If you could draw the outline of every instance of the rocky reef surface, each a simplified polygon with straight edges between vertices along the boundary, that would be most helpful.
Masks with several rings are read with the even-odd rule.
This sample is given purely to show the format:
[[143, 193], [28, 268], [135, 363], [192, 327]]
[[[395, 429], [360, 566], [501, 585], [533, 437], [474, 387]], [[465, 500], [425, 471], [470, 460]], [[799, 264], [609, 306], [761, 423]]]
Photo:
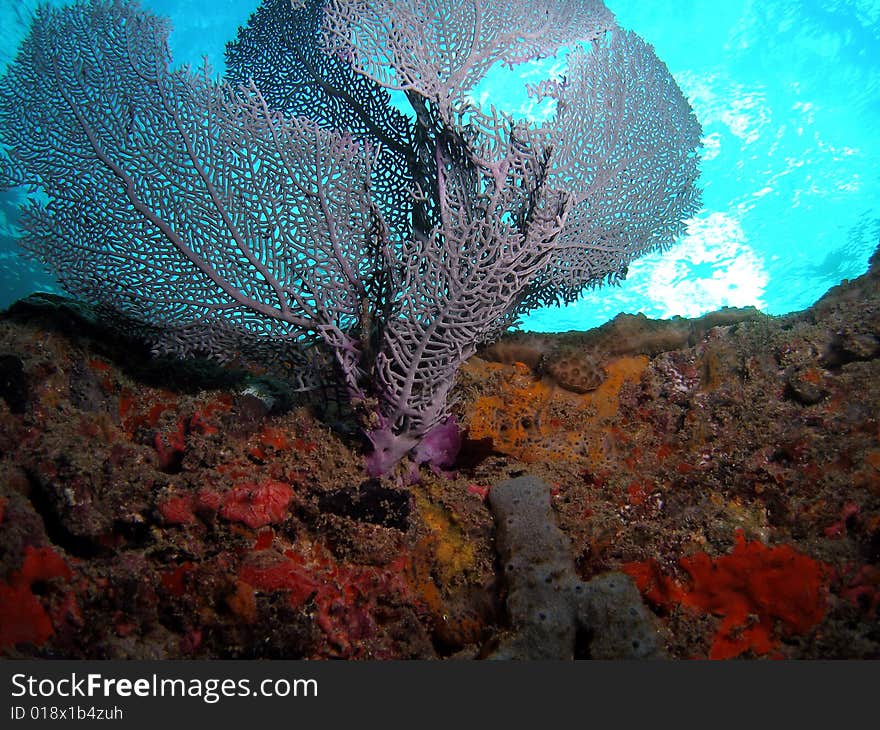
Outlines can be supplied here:
[[[331, 413], [286, 392], [283, 383], [252, 368], [153, 359], [144, 345], [112, 333], [77, 303], [42, 295], [23, 300], [0, 316], [0, 655], [8, 657], [107, 658], [472, 658], [532, 655], [536, 626], [525, 612], [541, 602], [560, 608], [553, 631], [565, 656], [660, 656], [675, 658], [880, 658], [880, 254], [866, 275], [836, 287], [808, 310], [777, 318], [749, 310], [723, 310], [695, 320], [656, 321], [624, 314], [595, 331], [554, 335], [514, 333], [480, 352], [459, 373], [455, 409], [465, 440], [452, 472], [422, 470], [420, 482], [367, 478], [362, 445]], [[523, 524], [553, 547], [551, 588], [522, 597], [536, 544], [504, 536], [490, 508], [492, 487], [525, 477], [550, 489]], [[552, 590], [578, 592], [590, 586], [618, 602], [557, 601]], [[499, 492], [505, 519], [518, 517]], [[510, 564], [520, 566], [519, 578], [504, 575]]]

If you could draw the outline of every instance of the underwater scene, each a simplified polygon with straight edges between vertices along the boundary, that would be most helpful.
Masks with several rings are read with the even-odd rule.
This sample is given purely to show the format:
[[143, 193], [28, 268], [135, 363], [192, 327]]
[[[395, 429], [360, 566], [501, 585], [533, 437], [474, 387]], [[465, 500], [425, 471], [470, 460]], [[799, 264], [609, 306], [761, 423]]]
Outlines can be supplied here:
[[0, 1], [0, 522], [0, 657], [69, 659], [880, 659], [880, 54], [880, 3], [876, 0], [680, 0], [602, 0], [445, 2], [441, 0], [216, 0], [209, 10], [178, 0], [81, 0], [45, 3]]

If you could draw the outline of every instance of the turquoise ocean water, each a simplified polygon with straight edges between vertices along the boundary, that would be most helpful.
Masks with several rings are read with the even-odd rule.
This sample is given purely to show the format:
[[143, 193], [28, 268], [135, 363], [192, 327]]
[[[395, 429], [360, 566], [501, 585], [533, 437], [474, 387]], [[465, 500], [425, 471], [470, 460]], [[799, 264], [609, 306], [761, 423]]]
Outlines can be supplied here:
[[[880, 233], [880, 0], [606, 0], [622, 26], [634, 30], [653, 44], [690, 100], [703, 127], [702, 171], [703, 209], [689, 222], [688, 232], [671, 250], [635, 261], [622, 287], [596, 289], [569, 307], [537, 310], [522, 322], [526, 330], [561, 331], [594, 327], [620, 312], [642, 312], [652, 317], [695, 316], [722, 306], [753, 306], [775, 315], [807, 307], [831, 286], [863, 273]], [[209, 4], [179, 0], [151, 0], [141, 4], [173, 20], [172, 50], [177, 63], [199, 64], [203, 56], [222, 74], [224, 47], [257, 4], [254, 0], [214, 0]], [[14, 194], [0, 194], [0, 308], [33, 290], [52, 288], [51, 277], [16, 255]], [[495, 74], [473, 92], [475, 97], [515, 113], [539, 117], [548, 110], [532, 106], [523, 91], [524, 84], [560, 61], [548, 60], [542, 68], [532, 66]], [[0, 67], [5, 67], [25, 31], [34, 2], [0, 0]]]

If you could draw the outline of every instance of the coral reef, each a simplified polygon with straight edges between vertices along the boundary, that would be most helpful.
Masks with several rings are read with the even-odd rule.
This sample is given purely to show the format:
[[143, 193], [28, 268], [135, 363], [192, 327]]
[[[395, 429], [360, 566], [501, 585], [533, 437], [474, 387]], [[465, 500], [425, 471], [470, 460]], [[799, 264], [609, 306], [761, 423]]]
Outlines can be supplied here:
[[[635, 582], [657, 627], [656, 648], [671, 658], [879, 658], [880, 641], [880, 254], [866, 275], [834, 288], [810, 309], [778, 318], [733, 309], [691, 321], [656, 322], [627, 316], [589, 333], [508, 336], [467, 363], [456, 385], [455, 416], [464, 436], [456, 458], [450, 432], [434, 445], [449, 463], [445, 469], [420, 468], [420, 482], [410, 483], [411, 470], [376, 479], [364, 472], [362, 442], [335, 420], [254, 368], [152, 358], [146, 346], [106, 329], [77, 303], [45, 296], [22, 301], [0, 316], [0, 654], [6, 657], [137, 658], [405, 658], [486, 657], [528, 648], [534, 632], [514, 597], [527, 582], [511, 582], [502, 567], [513, 556], [527, 572], [553, 561], [556, 585], [601, 587], [611, 574], [621, 600], [594, 605], [636, 606], [625, 587]], [[538, 510], [510, 514], [543, 534], [534, 544], [559, 548], [530, 558], [529, 541], [507, 543], [488, 504], [504, 495], [502, 484], [526, 475], [547, 485]], [[609, 656], [602, 638], [627, 636], [625, 608], [575, 619], [568, 607], [555, 647], [566, 656]], [[601, 366], [605, 380], [587, 393], [574, 392], [559, 383], [555, 357]], [[533, 592], [524, 605], [536, 606], [541, 594]]]

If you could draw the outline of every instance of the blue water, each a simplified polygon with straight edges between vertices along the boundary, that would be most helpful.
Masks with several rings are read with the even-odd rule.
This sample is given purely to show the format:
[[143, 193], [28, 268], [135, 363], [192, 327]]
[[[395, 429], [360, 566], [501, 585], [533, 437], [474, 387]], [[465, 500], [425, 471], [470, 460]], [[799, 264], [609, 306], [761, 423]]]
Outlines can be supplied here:
[[[880, 234], [880, 0], [608, 0], [621, 25], [634, 30], [653, 44], [690, 100], [704, 129], [702, 164], [703, 209], [689, 222], [688, 232], [671, 250], [635, 261], [622, 287], [596, 289], [569, 307], [538, 310], [523, 320], [525, 329], [556, 331], [591, 328], [620, 312], [643, 312], [651, 317], [695, 316], [722, 306], [753, 306], [775, 315], [807, 307], [833, 285], [863, 273]], [[178, 0], [151, 0], [143, 5], [173, 19], [172, 48], [177, 62], [199, 64], [205, 55], [219, 74], [223, 68], [223, 47], [256, 6], [254, 0], [215, 0], [209, 5]], [[0, 308], [32, 290], [52, 287], [51, 277], [15, 256], [14, 199], [0, 194]], [[0, 65], [6, 65], [23, 33], [31, 3], [0, 0]], [[522, 76], [537, 72], [526, 67], [516, 76], [493, 76], [492, 102], [513, 112], [540, 116], [541, 110], [529, 108], [521, 92]]]

